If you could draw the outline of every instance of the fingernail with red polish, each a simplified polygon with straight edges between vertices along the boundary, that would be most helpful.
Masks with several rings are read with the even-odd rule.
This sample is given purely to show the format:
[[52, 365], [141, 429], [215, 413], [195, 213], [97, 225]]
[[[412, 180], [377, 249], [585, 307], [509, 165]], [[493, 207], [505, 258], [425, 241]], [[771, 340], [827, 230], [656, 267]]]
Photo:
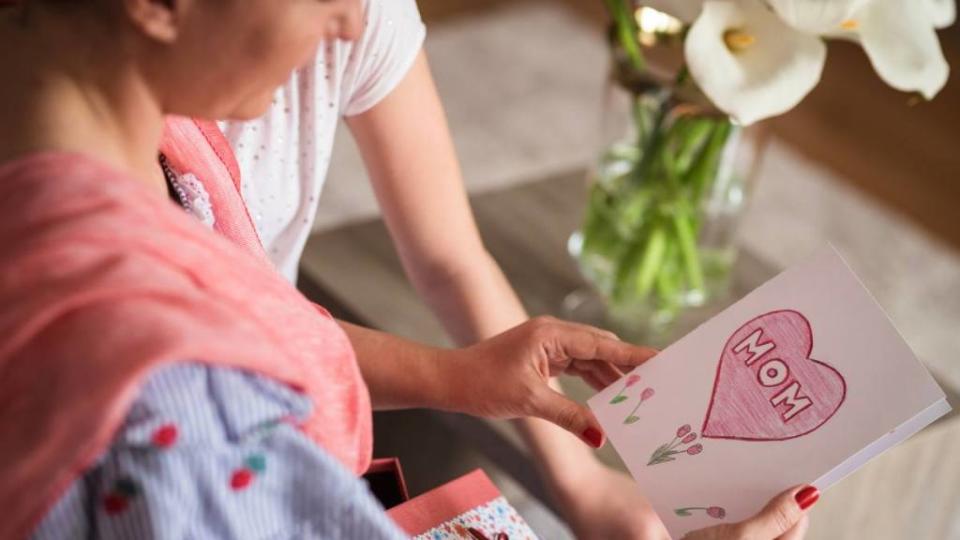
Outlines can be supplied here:
[[600, 431], [592, 427], [587, 429], [583, 433], [583, 437], [591, 446], [595, 448], [599, 448], [602, 444], [603, 439], [603, 435]]
[[819, 493], [818, 489], [812, 486], [807, 486], [796, 493], [795, 498], [796, 502], [802, 510], [806, 510], [819, 500]]

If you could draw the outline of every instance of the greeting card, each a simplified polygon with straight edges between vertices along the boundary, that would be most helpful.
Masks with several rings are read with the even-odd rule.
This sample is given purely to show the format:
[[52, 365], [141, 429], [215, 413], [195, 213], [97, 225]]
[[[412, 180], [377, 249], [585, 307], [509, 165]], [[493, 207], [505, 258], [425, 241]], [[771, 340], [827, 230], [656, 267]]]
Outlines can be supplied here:
[[828, 247], [806, 262], [783, 272], [589, 400], [589, 404], [627, 467], [673, 536], [680, 537], [688, 531], [728, 521], [739, 521], [757, 512], [772, 496], [793, 485], [810, 484], [824, 490], [883, 451], [905, 439], [950, 410], [942, 391], [906, 344], [884, 313], [836, 251]]

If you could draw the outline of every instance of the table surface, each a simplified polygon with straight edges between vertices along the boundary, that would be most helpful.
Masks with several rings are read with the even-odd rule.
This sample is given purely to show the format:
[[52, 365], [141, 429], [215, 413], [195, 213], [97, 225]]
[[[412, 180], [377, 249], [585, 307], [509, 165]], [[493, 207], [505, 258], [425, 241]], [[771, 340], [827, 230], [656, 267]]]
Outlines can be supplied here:
[[[829, 530], [815, 523], [810, 538], [960, 538], [960, 492], [934, 472], [941, 466], [953, 468], [946, 480], [960, 478], [960, 460], [946, 457], [960, 455], [960, 430], [956, 421], [927, 432], [879, 458], [836, 489], [857, 498], [851, 502], [838, 497], [819, 505], [818, 513], [829, 514]], [[587, 288], [566, 248], [567, 239], [580, 223], [586, 187], [581, 170], [470, 198], [484, 242], [505, 273], [530, 314], [570, 315], [563, 302], [573, 293], [582, 295]], [[377, 218], [311, 236], [301, 262], [301, 288], [343, 318], [422, 342], [440, 345], [450, 344], [443, 329], [407, 280], [383, 222]], [[537, 497], [548, 501], [528, 457], [515, 432], [502, 422], [481, 421], [462, 416], [446, 416], [442, 418]], [[732, 275], [731, 294], [710, 304], [677, 327], [680, 334], [773, 276], [777, 269], [747, 252], [742, 252]], [[914, 478], [900, 487], [916, 491], [915, 501], [905, 501], [890, 490], [890, 478], [905, 478]], [[871, 513], [887, 504], [900, 527], [878, 526]], [[585, 399], [593, 392], [577, 380], [567, 379], [563, 386], [574, 398]], [[923, 439], [939, 440], [920, 447], [927, 455], [926, 465], [914, 463], [907, 448], [917, 448]], [[623, 468], [609, 444], [599, 455], [605, 462]], [[944, 508], [938, 512], [922, 494], [926, 488], [937, 494]], [[924, 514], [922, 522], [905, 513], [904, 506]], [[889, 500], [877, 499], [876, 493], [886, 493]], [[876, 506], [859, 502], [863, 497]]]

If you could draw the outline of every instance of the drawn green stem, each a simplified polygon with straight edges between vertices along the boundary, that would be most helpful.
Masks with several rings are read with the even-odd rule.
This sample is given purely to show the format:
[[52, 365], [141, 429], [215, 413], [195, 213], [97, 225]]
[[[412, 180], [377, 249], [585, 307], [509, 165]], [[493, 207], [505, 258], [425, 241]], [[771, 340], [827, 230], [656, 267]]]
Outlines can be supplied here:
[[630, 424], [635, 422], [640, 418], [634, 415], [640, 407], [646, 400], [641, 397], [637, 404], [630, 412], [627, 416], [624, 421], [625, 424]]

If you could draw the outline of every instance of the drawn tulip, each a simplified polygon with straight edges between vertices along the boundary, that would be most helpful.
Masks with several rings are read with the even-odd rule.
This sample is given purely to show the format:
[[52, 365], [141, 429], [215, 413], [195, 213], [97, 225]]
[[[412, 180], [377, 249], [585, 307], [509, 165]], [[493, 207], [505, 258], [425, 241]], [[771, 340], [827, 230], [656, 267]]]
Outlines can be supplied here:
[[706, 510], [707, 514], [712, 517], [718, 519], [722, 519], [725, 517], [726, 513], [724, 508], [716, 506], [712, 506]]
[[[676, 436], [673, 440], [660, 446], [652, 453], [647, 465], [653, 465], [665, 463], [676, 460], [676, 458], [685, 454], [693, 456], [703, 452], [703, 445], [699, 443], [687, 448], [677, 448], [683, 445], [689, 444], [698, 438], [698, 434], [692, 431], [691, 425], [687, 424], [677, 429]], [[700, 510], [707, 511], [706, 507], [691, 507], [677, 510], [677, 515], [690, 515], [687, 513], [682, 513], [691, 510]], [[719, 511], [726, 512], [721, 509]]]
[[[642, 404], [654, 396], [655, 392], [653, 388], [647, 387], [641, 393], [640, 398], [635, 407], [630, 412], [624, 420], [624, 424], [631, 424], [637, 422], [640, 418], [635, 414]], [[615, 403], [619, 402], [616, 397], [610, 403]], [[626, 399], [625, 395], [622, 399]], [[639, 381], [639, 375], [637, 379]]]
[[639, 382], [642, 378], [636, 374], [632, 374], [627, 377], [625, 384], [621, 390], [610, 400], [610, 404], [617, 404], [627, 400], [628, 398], [624, 393], [627, 389]]
[[711, 517], [718, 519], [722, 519], [726, 516], [726, 512], [724, 508], [717, 506], [713, 506], [709, 507], [688, 507], [675, 509], [674, 511], [677, 516], [686, 517], [693, 515], [693, 511], [703, 511]]

